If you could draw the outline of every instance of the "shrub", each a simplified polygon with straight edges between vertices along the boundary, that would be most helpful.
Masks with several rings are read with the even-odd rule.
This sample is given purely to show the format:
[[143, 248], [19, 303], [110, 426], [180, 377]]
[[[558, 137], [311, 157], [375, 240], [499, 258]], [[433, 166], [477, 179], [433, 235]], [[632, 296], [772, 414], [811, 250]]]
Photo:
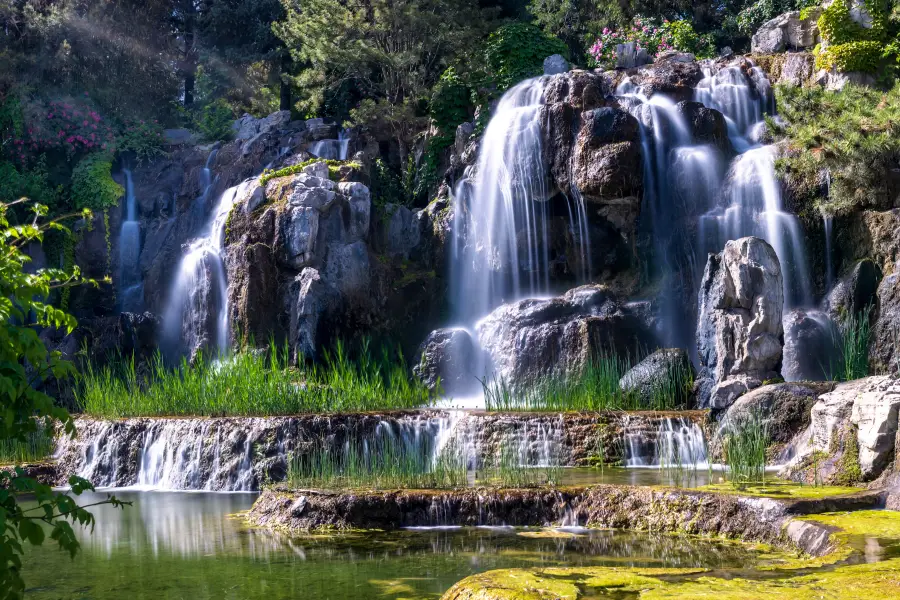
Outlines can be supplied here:
[[202, 107], [195, 119], [195, 125], [204, 141], [210, 142], [217, 141], [228, 141], [234, 137], [234, 116], [231, 108], [225, 100], [221, 98]]
[[78, 163], [73, 171], [71, 192], [72, 200], [76, 209], [88, 209], [101, 211], [117, 205], [125, 190], [111, 178], [111, 155], [95, 153], [87, 156]]
[[859, 71], [872, 73], [877, 70], [881, 61], [883, 53], [883, 47], [879, 42], [871, 41], [858, 41], [829, 46], [816, 54], [816, 67], [820, 69], [835, 70], [843, 72]]
[[633, 42], [638, 49], [644, 49], [653, 57], [669, 50], [675, 50], [694, 53], [697, 57], [702, 58], [714, 55], [715, 49], [711, 36], [697, 34], [690, 23], [684, 20], [674, 21], [663, 20], [661, 23], [652, 18], [636, 17], [631, 28], [618, 31], [605, 28], [589, 50], [594, 66], [611, 67], [616, 63], [616, 45]]
[[164, 131], [162, 126], [156, 121], [141, 120], [128, 123], [123, 127], [117, 138], [117, 149], [121, 152], [130, 152], [134, 154], [138, 162], [143, 162], [164, 154]]
[[543, 72], [543, 60], [556, 53], [568, 57], [568, 49], [561, 40], [547, 35], [536, 26], [525, 23], [513, 23], [499, 28], [490, 34], [487, 41], [485, 52], [486, 67], [491, 77], [501, 91], [505, 90], [522, 80], [539, 75]]
[[115, 130], [101, 115], [88, 104], [80, 101], [53, 101], [46, 103], [34, 102], [27, 106], [25, 112], [25, 128], [21, 144], [23, 150], [34, 153], [56, 150], [63, 151], [70, 160], [84, 153], [91, 153], [99, 151], [111, 153], [115, 150]]

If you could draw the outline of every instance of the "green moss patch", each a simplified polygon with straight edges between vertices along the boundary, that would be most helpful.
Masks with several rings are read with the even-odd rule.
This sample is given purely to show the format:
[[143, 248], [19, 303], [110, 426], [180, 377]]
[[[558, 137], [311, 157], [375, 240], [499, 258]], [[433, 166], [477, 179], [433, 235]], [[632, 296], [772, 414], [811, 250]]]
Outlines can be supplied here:
[[768, 480], [764, 483], [749, 484], [743, 489], [738, 491], [729, 483], [718, 483], [702, 486], [694, 489], [702, 491], [781, 499], [817, 499], [854, 494], [862, 491], [866, 488], [850, 486], [811, 486], [789, 481], [775, 480]]

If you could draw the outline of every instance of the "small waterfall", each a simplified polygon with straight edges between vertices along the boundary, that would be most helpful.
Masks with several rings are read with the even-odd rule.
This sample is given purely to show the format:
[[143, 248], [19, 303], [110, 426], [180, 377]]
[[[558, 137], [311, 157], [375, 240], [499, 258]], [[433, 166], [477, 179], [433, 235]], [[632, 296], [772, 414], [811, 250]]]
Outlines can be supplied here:
[[140, 270], [141, 232], [137, 212], [137, 205], [131, 169], [123, 168], [126, 181], [126, 215], [121, 227], [119, 243], [120, 251], [120, 283], [121, 307], [123, 312], [141, 312], [143, 304], [143, 285]]
[[223, 192], [204, 235], [196, 239], [187, 246], [187, 252], [182, 259], [164, 319], [165, 337], [192, 354], [198, 350], [210, 349], [222, 354], [227, 353], [229, 346], [228, 308], [227, 297], [227, 279], [222, 256], [225, 226], [232, 208], [238, 198], [245, 194], [249, 187], [255, 183], [255, 179], [249, 179]]
[[338, 139], [328, 139], [316, 141], [309, 147], [308, 152], [317, 158], [321, 158], [327, 160], [347, 160], [350, 137], [342, 128], [338, 135]]
[[[774, 115], [774, 97], [771, 92], [771, 85], [763, 70], [754, 63], [742, 60], [717, 70], [713, 62], [708, 60], [702, 63], [704, 78], [698, 84], [695, 90], [695, 100], [720, 112], [725, 116], [731, 141], [738, 151], [742, 152], [750, 148], [752, 144], [748, 141], [756, 138], [755, 127], [762, 122], [765, 114]], [[749, 65], [749, 72], [744, 71]]]
[[629, 467], [655, 467], [679, 465], [693, 467], [705, 467], [708, 463], [707, 445], [703, 430], [696, 422], [684, 417], [668, 417], [660, 420], [654, 435], [652, 431], [647, 431], [647, 424], [638, 420], [632, 422], [633, 426], [626, 425], [624, 433], [625, 464]]
[[825, 242], [826, 283], [826, 291], [831, 290], [834, 280], [834, 273], [832, 252], [833, 220], [833, 216], [829, 215], [823, 215], [823, 222]]

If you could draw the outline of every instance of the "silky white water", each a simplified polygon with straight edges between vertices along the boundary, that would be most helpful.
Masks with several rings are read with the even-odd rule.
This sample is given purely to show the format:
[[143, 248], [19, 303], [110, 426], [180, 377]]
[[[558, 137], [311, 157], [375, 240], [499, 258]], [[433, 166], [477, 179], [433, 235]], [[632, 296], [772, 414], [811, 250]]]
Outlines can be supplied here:
[[119, 268], [120, 276], [121, 304], [122, 312], [137, 312], [141, 310], [143, 305], [143, 285], [140, 271], [141, 231], [137, 213], [137, 202], [131, 169], [123, 168], [126, 184], [125, 218], [122, 223], [119, 240]]

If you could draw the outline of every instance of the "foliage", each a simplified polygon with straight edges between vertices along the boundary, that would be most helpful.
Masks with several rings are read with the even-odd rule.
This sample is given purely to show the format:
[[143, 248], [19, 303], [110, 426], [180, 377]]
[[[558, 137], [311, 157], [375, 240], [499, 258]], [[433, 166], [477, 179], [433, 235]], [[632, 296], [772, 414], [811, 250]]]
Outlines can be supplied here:
[[[54, 404], [53, 399], [37, 388], [50, 377], [61, 379], [73, 373], [72, 366], [61, 359], [58, 351], [49, 351], [39, 336], [37, 327], [57, 327], [70, 332], [77, 324], [72, 316], [46, 303], [51, 289], [91, 282], [82, 278], [77, 268], [70, 272], [54, 269], [40, 269], [33, 273], [23, 272], [30, 259], [23, 250], [30, 243], [40, 243], [46, 231], [65, 229], [58, 221], [40, 222], [48, 209], [38, 204], [33, 206], [34, 219], [26, 225], [10, 226], [7, 219], [8, 210], [15, 204], [25, 204], [24, 199], [0, 205], [0, 340], [0, 390], [3, 408], [0, 412], [0, 439], [4, 447], [21, 449], [29, 444], [40, 431], [57, 424], [65, 434], [74, 435], [74, 423], [67, 412]], [[59, 493], [27, 476], [20, 467], [0, 473], [0, 598], [19, 598], [26, 589], [21, 574], [23, 543], [41, 545], [46, 537], [45, 525], [50, 527], [50, 537], [73, 556], [79, 549], [70, 522], [90, 526], [93, 522], [93, 517], [68, 494]], [[78, 477], [69, 479], [73, 496], [92, 489], [90, 483]], [[30, 495], [37, 504], [34, 509], [23, 509], [18, 500], [24, 494]], [[119, 504], [113, 497], [106, 501]]]
[[111, 176], [111, 159], [108, 154], [97, 153], [86, 156], [78, 163], [73, 171], [71, 193], [72, 201], [76, 209], [104, 210], [116, 206], [125, 192], [124, 188], [113, 180]]
[[98, 370], [90, 368], [81, 377], [77, 398], [85, 413], [99, 417], [209, 415], [230, 415], [253, 416], [293, 414], [304, 412], [339, 412], [418, 408], [432, 403], [433, 395], [417, 380], [410, 379], [403, 355], [383, 349], [380, 354], [374, 354], [368, 344], [364, 344], [356, 359], [352, 359], [340, 342], [332, 352], [326, 352], [322, 364], [299, 365], [291, 361], [288, 348], [269, 347], [268, 355], [252, 352], [241, 353], [221, 362], [198, 359], [193, 366], [185, 359], [175, 368], [168, 367], [160, 355], [153, 360], [147, 382], [138, 377], [133, 360], [128, 359], [115, 365]]
[[881, 61], [884, 49], [881, 43], [873, 41], [860, 41], [841, 44], [831, 45], [816, 54], [816, 65], [817, 69], [835, 70], [843, 72], [857, 71], [870, 73], [877, 70]]
[[637, 49], [644, 49], [653, 57], [669, 50], [675, 50], [694, 53], [699, 59], [714, 55], [715, 48], [710, 36], [697, 34], [689, 22], [664, 20], [660, 23], [654, 19], [638, 17], [634, 21], [630, 29], [615, 31], [605, 27], [588, 52], [595, 66], [613, 66], [616, 62], [616, 45], [625, 43], [634, 42]]
[[11, 162], [0, 159], [0, 201], [16, 199], [22, 197], [29, 197], [43, 205], [54, 208], [60, 203], [62, 194], [60, 188], [51, 186], [45, 160], [42, 156], [30, 166], [16, 166]]
[[203, 140], [208, 142], [219, 141], [228, 141], [234, 137], [234, 115], [230, 106], [224, 99], [219, 99], [201, 107], [194, 118], [195, 125]]
[[115, 148], [115, 128], [85, 101], [77, 100], [66, 101], [32, 102], [25, 107], [24, 120], [26, 127], [21, 139], [15, 141], [20, 147], [19, 156], [24, 160], [30, 153], [34, 154], [42, 152], [57, 151], [64, 153], [67, 158], [71, 160], [88, 153], [99, 151], [112, 152]]
[[[820, 0], [756, 0], [756, 1], [742, 9], [736, 18], [739, 30], [748, 35], [753, 35], [762, 24], [786, 12], [802, 10], [819, 5]], [[801, 12], [801, 18], [805, 17]]]
[[836, 0], [823, 10], [817, 24], [823, 40], [828, 43], [825, 47], [816, 49], [816, 67], [822, 69], [833, 69], [844, 72], [859, 71], [871, 73], [877, 71], [884, 59], [890, 59], [893, 55], [893, 44], [897, 42], [891, 40], [891, 30], [896, 27], [889, 20], [888, 6], [880, 0], [869, 0], [863, 4], [871, 17], [871, 27], [864, 27], [852, 19], [850, 0]]
[[402, 179], [399, 173], [393, 169], [381, 158], [376, 158], [371, 166], [370, 181], [370, 188], [373, 204], [377, 206], [383, 206], [387, 204], [393, 204], [408, 205], [410, 199], [404, 189]]
[[589, 362], [583, 369], [573, 374], [548, 376], [522, 389], [516, 389], [502, 378], [483, 379], [482, 383], [485, 400], [485, 407], [489, 410], [512, 411], [584, 411], [607, 410], [672, 410], [684, 408], [693, 382], [692, 373], [681, 365], [667, 370], [653, 386], [648, 398], [644, 398], [636, 391], [624, 391], [618, 383], [632, 365], [631, 360], [612, 354], [602, 354]]
[[129, 122], [122, 128], [117, 137], [116, 145], [118, 152], [132, 153], [140, 164], [164, 154], [164, 128], [155, 120], [150, 121], [142, 120]]
[[34, 431], [27, 434], [25, 440], [0, 438], [0, 465], [21, 464], [37, 462], [45, 459], [52, 454], [54, 445], [53, 431], [42, 424]]
[[752, 412], [743, 418], [731, 423], [725, 431], [723, 437], [723, 448], [727, 469], [727, 479], [738, 489], [742, 489], [749, 484], [763, 482], [765, 478], [766, 452], [770, 438], [767, 427], [758, 413]]
[[429, 109], [429, 113], [432, 121], [439, 131], [448, 134], [455, 131], [456, 127], [469, 119], [472, 107], [471, 93], [469, 88], [458, 74], [455, 68], [451, 66], [446, 69], [433, 89]]
[[594, 34], [606, 26], [615, 27], [623, 27], [630, 22], [623, 11], [623, 6], [617, 2], [598, 2], [594, 0], [529, 0], [528, 10], [534, 17], [536, 24], [548, 35], [563, 40], [569, 49], [570, 55], [575, 61], [583, 63], [588, 58], [583, 49], [590, 44]]
[[869, 376], [868, 354], [871, 333], [870, 316], [872, 307], [870, 305], [858, 313], [845, 315], [837, 329], [837, 338], [834, 343], [839, 352], [837, 363], [830, 366], [830, 377], [835, 380], [849, 381]]
[[[787, 123], [784, 133], [788, 143], [788, 152], [777, 162], [778, 170], [803, 184], [807, 202], [818, 202], [817, 208], [824, 214], [836, 214], [856, 207], [885, 206], [891, 202], [891, 193], [883, 174], [891, 169], [893, 156], [900, 152], [900, 84], [887, 91], [849, 85], [839, 93], [826, 91], [820, 88], [801, 88], [778, 85], [775, 90], [780, 114]], [[828, 198], [816, 200], [820, 172], [827, 171], [831, 175]]]
[[304, 168], [313, 164], [323, 162], [329, 167], [329, 179], [336, 180], [338, 176], [338, 169], [343, 166], [347, 166], [353, 168], [361, 168], [360, 164], [350, 161], [343, 161], [332, 159], [323, 159], [315, 157], [294, 165], [276, 170], [264, 170], [260, 177], [260, 184], [264, 185], [272, 179], [276, 178], [289, 176], [303, 172]]
[[859, 461], [859, 448], [857, 427], [850, 426], [843, 436], [843, 452], [837, 466], [833, 481], [834, 485], [849, 486], [859, 485], [863, 480], [861, 468]]
[[524, 79], [536, 76], [543, 72], [543, 60], [554, 54], [569, 55], [568, 50], [563, 42], [546, 34], [534, 25], [523, 23], [512, 23], [498, 28], [489, 35], [485, 49], [485, 67], [500, 91], [504, 91]]

